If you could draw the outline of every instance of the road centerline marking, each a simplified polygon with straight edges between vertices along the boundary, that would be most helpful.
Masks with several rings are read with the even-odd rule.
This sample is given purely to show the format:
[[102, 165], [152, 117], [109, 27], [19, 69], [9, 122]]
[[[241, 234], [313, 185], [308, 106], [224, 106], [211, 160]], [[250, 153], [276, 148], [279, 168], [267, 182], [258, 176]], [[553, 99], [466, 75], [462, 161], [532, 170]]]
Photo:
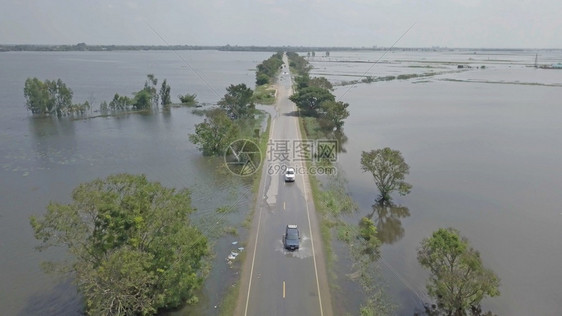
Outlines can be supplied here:
[[286, 285], [284, 280], [283, 282], [283, 298], [287, 297], [286, 296]]

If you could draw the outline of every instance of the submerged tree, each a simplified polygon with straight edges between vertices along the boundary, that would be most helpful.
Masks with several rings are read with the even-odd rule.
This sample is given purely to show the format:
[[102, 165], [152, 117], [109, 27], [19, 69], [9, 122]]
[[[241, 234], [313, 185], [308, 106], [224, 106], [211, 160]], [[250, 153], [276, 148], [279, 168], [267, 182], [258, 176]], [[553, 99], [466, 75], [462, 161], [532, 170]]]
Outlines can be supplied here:
[[124, 111], [129, 109], [129, 108], [134, 102], [132, 99], [126, 96], [120, 96], [120, 95], [116, 93], [113, 99], [109, 104], [107, 108], [112, 111]]
[[364, 172], [370, 172], [373, 176], [375, 183], [380, 193], [378, 200], [380, 202], [387, 202], [392, 200], [390, 193], [397, 190], [400, 195], [405, 195], [409, 193], [412, 187], [412, 185], [404, 181], [405, 177], [409, 172], [409, 167], [404, 160], [400, 152], [387, 147], [382, 149], [373, 150], [369, 152], [362, 152], [361, 157], [361, 167]]
[[167, 80], [165, 79], [164, 79], [161, 86], [160, 91], [160, 97], [161, 103], [165, 108], [169, 108], [169, 105], [172, 103], [171, 98], [171, 87], [167, 84]]
[[[147, 79], [145, 82], [143, 90], [149, 93], [151, 97], [152, 104], [156, 107], [158, 106], [159, 96], [157, 89], [158, 80], [155, 76], [154, 74], [149, 74], [147, 75]], [[140, 91], [136, 94], [138, 94], [142, 91]]]
[[190, 94], [188, 93], [184, 95], [178, 95], [178, 97], [183, 105], [193, 105], [197, 103], [197, 99], [196, 101], [197, 95], [195, 94]]
[[441, 228], [433, 233], [432, 237], [423, 240], [417, 254], [419, 263], [431, 272], [430, 280], [427, 286], [428, 294], [437, 301], [438, 309], [447, 315], [463, 316], [480, 309], [479, 305], [482, 299], [488, 296], [493, 297], [500, 294], [499, 289], [500, 281], [493, 271], [485, 268], [482, 263], [479, 252], [470, 247], [468, 240], [460, 235], [458, 230], [451, 228], [445, 229]]
[[56, 80], [45, 80], [44, 82], [36, 78], [28, 78], [25, 83], [24, 90], [24, 95], [26, 99], [26, 107], [34, 114], [65, 116], [71, 111], [73, 93], [71, 89], [67, 87], [65, 83], [60, 79]]
[[153, 95], [147, 90], [144, 89], [137, 92], [134, 97], [133, 103], [133, 107], [138, 110], [150, 110], [152, 105], [153, 97]]
[[119, 174], [79, 185], [73, 192], [71, 204], [50, 203], [44, 216], [40, 218], [32, 216], [30, 220], [36, 238], [43, 243], [38, 248], [42, 250], [53, 246], [67, 248], [71, 260], [59, 263], [51, 263], [52, 271], [68, 272], [73, 275], [78, 288], [84, 297], [86, 312], [95, 315], [114, 315], [153, 314], [162, 308], [172, 308], [196, 301], [195, 290], [201, 286], [203, 278], [204, 258], [208, 253], [207, 240], [199, 230], [191, 225], [189, 215], [192, 211], [190, 193], [187, 189], [179, 190], [163, 187], [160, 183], [148, 181], [144, 175]]

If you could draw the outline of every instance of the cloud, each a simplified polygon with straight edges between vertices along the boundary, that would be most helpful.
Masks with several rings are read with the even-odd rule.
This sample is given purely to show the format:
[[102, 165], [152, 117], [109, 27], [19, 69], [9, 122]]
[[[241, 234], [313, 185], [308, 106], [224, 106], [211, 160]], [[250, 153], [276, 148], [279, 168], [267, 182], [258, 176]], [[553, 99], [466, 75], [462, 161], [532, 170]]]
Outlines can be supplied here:
[[125, 1], [100, 0], [95, 2], [56, 0], [46, 2], [24, 1], [6, 1], [0, 14], [0, 43], [40, 43], [63, 44], [82, 42], [94, 44], [162, 44], [162, 40], [150, 32], [147, 22], [165, 36], [169, 44], [220, 45], [227, 43], [245, 45], [303, 45], [326, 46], [390, 46], [413, 22], [418, 24], [400, 41], [399, 46], [525, 47], [562, 47], [562, 37], [556, 35], [561, 25], [559, 14], [561, 6], [558, 1], [548, 0], [508, 2], [504, 0], [350, 0], [346, 1], [332, 0], [255, 0], [237, 1], [215, 0]]

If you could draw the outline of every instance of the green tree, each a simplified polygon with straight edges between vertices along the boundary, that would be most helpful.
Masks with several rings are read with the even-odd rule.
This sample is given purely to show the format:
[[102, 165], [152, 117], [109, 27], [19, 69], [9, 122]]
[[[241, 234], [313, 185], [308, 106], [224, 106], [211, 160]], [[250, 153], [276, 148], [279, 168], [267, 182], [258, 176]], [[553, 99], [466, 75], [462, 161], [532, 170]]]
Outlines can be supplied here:
[[144, 89], [137, 92], [134, 97], [133, 103], [133, 107], [138, 110], [147, 110], [151, 109], [153, 98], [153, 96], [150, 91]]
[[311, 79], [308, 73], [305, 73], [305, 74], [295, 77], [296, 92], [297, 91], [299, 91], [304, 88], [309, 87], [309, 83]]
[[91, 107], [89, 101], [85, 101], [84, 103], [74, 104], [68, 109], [68, 113], [74, 115], [83, 115], [87, 113], [90, 109]]
[[190, 141], [198, 146], [200, 151], [206, 156], [217, 155], [223, 155], [228, 145], [236, 139], [239, 133], [239, 128], [226, 113], [223, 109], [215, 109], [207, 112], [207, 118], [202, 123], [195, 125], [195, 133], [189, 135]]
[[256, 84], [261, 85], [271, 83], [273, 79], [279, 70], [283, 63], [282, 59], [283, 53], [279, 52], [267, 59], [257, 66], [256, 77]]
[[147, 79], [145, 82], [143, 90], [144, 90], [150, 93], [152, 104], [156, 107], [158, 106], [159, 96], [157, 92], [157, 88], [158, 80], [154, 75], [155, 74], [149, 74], [147, 75]]
[[113, 100], [109, 103], [108, 108], [109, 110], [114, 111], [124, 111], [128, 109], [134, 102], [132, 99], [126, 96], [120, 96], [117, 92], [114, 96]]
[[198, 95], [194, 94], [186, 94], [184, 95], [178, 95], [178, 99], [179, 98], [181, 103], [185, 105], [192, 105], [197, 103], [196, 99]]
[[194, 293], [202, 284], [205, 263], [203, 259], [209, 252], [207, 241], [203, 234], [190, 224], [189, 216], [192, 212], [190, 192], [186, 189], [179, 190], [163, 187], [160, 183], [148, 181], [144, 175], [117, 174], [80, 185], [73, 190], [71, 204], [50, 203], [44, 216], [40, 218], [32, 216], [30, 220], [36, 239], [41, 240], [40, 251], [53, 246], [67, 248], [70, 255], [70, 260], [51, 264], [55, 271], [73, 273], [78, 289], [84, 297], [86, 312], [90, 314], [111, 315], [153, 314], [160, 308], [172, 308], [198, 300]]
[[287, 56], [289, 59], [289, 66], [293, 68], [295, 72], [299, 75], [303, 75], [308, 73], [311, 69], [312, 67], [305, 58], [294, 52], [287, 52]]
[[314, 77], [309, 79], [308, 86], [323, 88], [332, 91], [333, 89], [333, 85], [324, 77]]
[[315, 87], [308, 87], [301, 89], [295, 94], [290, 97], [290, 100], [294, 102], [300, 110], [302, 110], [304, 115], [318, 117], [318, 110], [321, 104], [326, 101], [335, 101], [335, 97], [331, 94], [329, 90], [321, 88]]
[[160, 96], [161, 104], [166, 108], [168, 108], [171, 103], [171, 95], [170, 90], [171, 92], [171, 87], [167, 84], [167, 80], [165, 79], [164, 79], [161, 86], [160, 91]]
[[380, 193], [378, 200], [381, 203], [391, 201], [390, 193], [397, 190], [400, 195], [405, 195], [409, 193], [412, 187], [412, 185], [404, 181], [405, 177], [409, 172], [409, 166], [404, 160], [400, 151], [391, 149], [387, 147], [386, 148], [374, 150], [367, 152], [363, 151], [361, 155], [361, 169], [365, 172], [370, 172], [373, 176], [376, 186]]
[[367, 256], [370, 260], [375, 261], [379, 258], [380, 252], [380, 247], [381, 243], [377, 236], [377, 229], [373, 221], [367, 217], [362, 217], [359, 223], [359, 238], [361, 246], [361, 253]]
[[44, 114], [49, 113], [48, 105], [49, 99], [49, 95], [45, 85], [42, 81], [37, 78], [28, 78], [25, 82], [24, 91], [24, 95], [26, 99], [26, 107], [34, 114]]
[[224, 96], [218, 103], [219, 106], [226, 111], [226, 112], [232, 119], [251, 118], [254, 116], [255, 106], [252, 100], [253, 93], [252, 89], [251, 89], [244, 84], [240, 84], [236, 85], [231, 85], [227, 88], [227, 92]]
[[330, 124], [326, 124], [332, 129], [333, 128], [340, 130], [344, 124], [344, 120], [350, 115], [348, 108], [349, 104], [341, 101], [333, 101], [329, 100], [321, 103], [319, 112], [322, 119], [326, 120]]
[[431, 237], [423, 240], [419, 249], [417, 257], [420, 264], [431, 272], [430, 280], [427, 285], [427, 289], [430, 296], [436, 299], [438, 307], [447, 315], [463, 316], [468, 314], [470, 310], [480, 310], [479, 305], [482, 299], [487, 296], [493, 297], [500, 294], [499, 290], [500, 280], [491, 270], [484, 268], [479, 253], [470, 246], [468, 240], [460, 235], [458, 230], [451, 228], [445, 229], [441, 228], [433, 233]]
[[24, 95], [26, 99], [26, 107], [34, 114], [52, 115], [63, 116], [68, 115], [72, 106], [72, 99], [73, 93], [71, 89], [67, 87], [65, 83], [60, 79], [54, 80], [46, 80], [44, 82], [36, 78], [28, 78], [25, 83], [24, 90]]
[[266, 74], [262, 73], [257, 73], [256, 76], [256, 83], [257, 85], [261, 85], [268, 84], [270, 81], [270, 79]]

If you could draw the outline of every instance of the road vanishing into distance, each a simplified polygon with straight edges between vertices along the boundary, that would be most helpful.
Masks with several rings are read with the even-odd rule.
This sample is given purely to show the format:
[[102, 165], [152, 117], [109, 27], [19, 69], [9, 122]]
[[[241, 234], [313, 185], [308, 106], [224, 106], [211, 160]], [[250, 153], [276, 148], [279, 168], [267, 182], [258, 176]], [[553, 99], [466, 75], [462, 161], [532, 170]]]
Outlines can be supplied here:
[[[305, 169], [305, 161], [295, 161], [298, 156], [294, 151], [294, 146], [299, 144], [300, 136], [296, 105], [288, 99], [292, 92], [292, 83], [286, 54], [283, 58], [284, 65], [277, 82], [276, 115], [272, 117], [269, 144], [265, 159], [253, 222], [246, 248], [248, 252], [242, 269], [239, 298], [235, 314], [244, 316], [303, 315], [333, 316], [329, 287], [319, 229], [307, 174], [297, 173], [295, 183], [284, 183], [284, 166], [291, 166], [301, 170]], [[284, 250], [283, 239], [284, 230], [287, 224], [297, 224], [301, 233], [300, 249], [295, 251]]]

